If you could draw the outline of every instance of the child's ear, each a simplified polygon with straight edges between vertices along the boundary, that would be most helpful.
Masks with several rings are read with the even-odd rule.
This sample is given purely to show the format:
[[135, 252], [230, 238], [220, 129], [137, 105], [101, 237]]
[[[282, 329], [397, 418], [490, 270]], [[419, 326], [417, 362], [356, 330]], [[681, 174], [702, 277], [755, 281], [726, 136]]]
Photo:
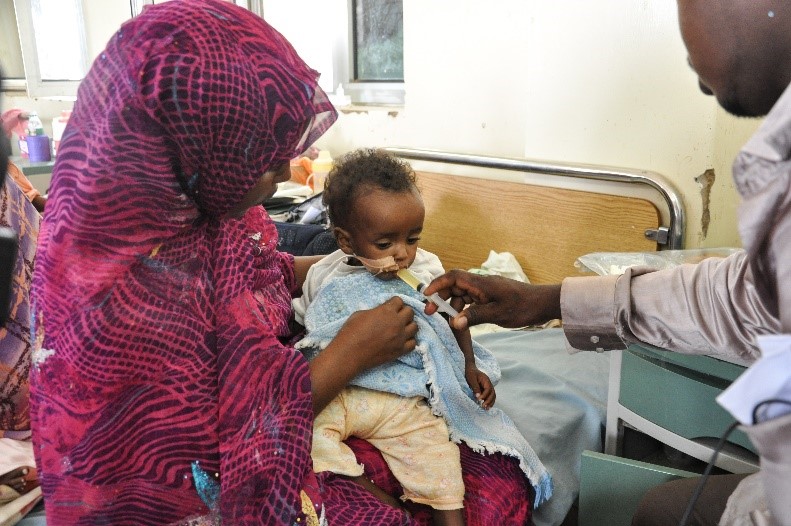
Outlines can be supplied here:
[[337, 242], [340, 249], [346, 254], [350, 255], [354, 254], [354, 249], [352, 245], [351, 236], [348, 232], [343, 229], [339, 227], [333, 227], [333, 234]]

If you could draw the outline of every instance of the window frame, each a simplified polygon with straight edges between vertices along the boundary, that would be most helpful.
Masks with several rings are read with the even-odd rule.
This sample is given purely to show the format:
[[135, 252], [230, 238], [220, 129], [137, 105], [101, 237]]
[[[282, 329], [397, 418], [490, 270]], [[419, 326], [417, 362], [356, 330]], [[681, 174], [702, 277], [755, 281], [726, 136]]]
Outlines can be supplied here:
[[372, 105], [392, 105], [403, 106], [405, 99], [405, 81], [358, 81], [355, 77], [355, 37], [354, 32], [355, 0], [347, 0], [347, 25], [340, 43], [344, 51], [335, 54], [336, 70], [337, 78], [346, 80], [342, 83], [345, 94], [349, 96], [353, 104]]
[[[341, 107], [350, 105], [391, 106], [403, 106], [405, 101], [405, 82], [389, 82], [385, 81], [367, 82], [355, 81], [354, 76], [354, 50], [353, 46], [354, 38], [353, 32], [354, 0], [339, 0], [338, 5], [345, 5], [346, 11], [343, 21], [335, 27], [335, 31], [331, 32], [332, 59], [333, 69], [332, 74], [333, 88], [330, 92], [330, 97], [334, 104]], [[247, 0], [249, 4], [248, 8], [255, 13], [264, 18], [267, 0]], [[286, 0], [268, 0], [272, 1], [288, 1]]]
[[[332, 67], [333, 89], [329, 92], [337, 106], [363, 105], [403, 106], [405, 101], [405, 82], [374, 81], [370, 82], [354, 80], [354, 0], [341, 0], [338, 4], [345, 4], [346, 8], [345, 24], [339, 24], [332, 33]], [[74, 99], [81, 80], [43, 80], [41, 76], [32, 17], [32, 8], [30, 0], [12, 0], [20, 33], [20, 45], [25, 72], [25, 79], [6, 79], [4, 90], [27, 90], [28, 96], [53, 98]], [[85, 21], [82, 2], [75, 0], [79, 19], [83, 21], [79, 28], [79, 34], [83, 65], [86, 73], [90, 65], [87, 49]], [[264, 17], [266, 0], [233, 0], [236, 4], [246, 8], [259, 16]], [[153, 3], [153, 0], [130, 0], [130, 16], [136, 16], [144, 4]]]
[[[51, 98], [76, 98], [77, 90], [81, 80], [43, 80], [41, 73], [32, 14], [32, 3], [28, 0], [13, 0], [19, 34], [19, 38], [25, 73], [24, 83], [27, 89], [28, 96], [32, 98], [46, 97]], [[86, 33], [82, 2], [78, 0], [74, 0], [78, 18], [82, 23], [78, 29], [78, 34], [82, 66], [83, 70], [87, 73], [90, 63], [88, 58]]]

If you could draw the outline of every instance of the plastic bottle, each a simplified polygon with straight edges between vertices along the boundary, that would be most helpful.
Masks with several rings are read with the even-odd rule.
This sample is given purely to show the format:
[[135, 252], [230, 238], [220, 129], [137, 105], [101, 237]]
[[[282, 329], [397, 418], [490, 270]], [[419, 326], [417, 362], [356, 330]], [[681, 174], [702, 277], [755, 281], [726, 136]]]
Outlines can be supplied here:
[[28, 122], [28, 135], [26, 139], [28, 155], [30, 162], [49, 162], [51, 159], [51, 154], [49, 137], [45, 135], [43, 124], [38, 116], [36, 112], [30, 112]]
[[333, 165], [333, 160], [328, 150], [320, 150], [317, 158], [312, 161], [312, 173], [311, 177], [313, 190], [315, 194], [323, 191], [326, 178]]
[[39, 117], [35, 111], [29, 113], [28, 122], [27, 129], [28, 127], [28, 136], [45, 135], [43, 124]]

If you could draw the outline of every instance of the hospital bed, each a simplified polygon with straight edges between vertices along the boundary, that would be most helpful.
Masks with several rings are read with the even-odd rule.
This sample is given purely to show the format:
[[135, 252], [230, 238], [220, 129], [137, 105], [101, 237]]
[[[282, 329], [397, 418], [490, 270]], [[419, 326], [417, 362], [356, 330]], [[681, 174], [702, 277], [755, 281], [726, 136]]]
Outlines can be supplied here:
[[[718, 413], [713, 398], [741, 372], [741, 367], [701, 356], [690, 357], [639, 346], [617, 352], [568, 354], [561, 328], [538, 328], [506, 331], [496, 327], [474, 334], [477, 341], [496, 353], [504, 374], [497, 388], [497, 405], [512, 417], [555, 479], [555, 495], [535, 512], [536, 525], [626, 525], [640, 497], [651, 486], [676, 477], [691, 476], [696, 472], [627, 458], [623, 455], [654, 441], [697, 459], [708, 460], [712, 443], [698, 440], [699, 434], [719, 436], [725, 415]], [[684, 206], [672, 185], [659, 174], [639, 170], [483, 156], [401, 148], [385, 149], [411, 162], [416, 171], [426, 207], [426, 219], [420, 245], [438, 255], [446, 268], [478, 268], [491, 251], [512, 253], [532, 283], [559, 283], [564, 277], [584, 275], [576, 258], [594, 252], [647, 252], [683, 248]], [[754, 470], [748, 442], [742, 442], [720, 467], [735, 472]], [[700, 414], [717, 414], [715, 419], [699, 418]], [[637, 445], [624, 444], [625, 435]], [[705, 430], [698, 424], [711, 420]]]
[[[711, 447], [693, 440], [696, 429], [685, 419], [663, 410], [679, 390], [691, 389], [682, 407], [689, 408], [698, 403], [698, 413], [709, 414], [714, 396], [740, 371], [706, 357], [676, 357], [670, 360], [657, 355], [661, 350], [635, 347], [626, 352], [568, 354], [561, 328], [535, 328], [512, 330], [490, 327], [475, 333], [476, 340], [496, 354], [502, 370], [502, 379], [497, 388], [497, 405], [511, 416], [552, 475], [555, 483], [554, 497], [535, 512], [536, 525], [626, 525], [638, 498], [653, 484], [694, 473], [624, 458], [623, 429], [642, 431], [681, 449], [691, 444], [697, 457], [705, 457]], [[684, 209], [674, 187], [659, 174], [630, 169], [461, 154], [401, 148], [385, 148], [393, 154], [408, 160], [416, 170], [427, 213], [421, 246], [437, 254], [446, 268], [478, 268], [492, 251], [512, 253], [532, 283], [559, 283], [564, 277], [584, 275], [575, 263], [580, 256], [594, 252], [643, 252], [683, 248]], [[652, 394], [650, 405], [640, 383], [645, 377], [665, 386], [665, 399]], [[43, 512], [24, 520], [24, 526], [44, 526]], [[707, 400], [701, 405], [693, 396]]]

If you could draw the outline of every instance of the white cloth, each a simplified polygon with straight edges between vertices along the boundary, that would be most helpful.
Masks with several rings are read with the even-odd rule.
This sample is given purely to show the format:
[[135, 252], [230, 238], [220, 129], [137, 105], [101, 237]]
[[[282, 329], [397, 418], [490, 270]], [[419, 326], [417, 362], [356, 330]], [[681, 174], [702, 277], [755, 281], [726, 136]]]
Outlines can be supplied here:
[[791, 334], [758, 337], [758, 343], [763, 356], [717, 397], [717, 402], [727, 410], [743, 425], [751, 425], [756, 423], [752, 417], [756, 407], [768, 400], [787, 400], [788, 404], [780, 403], [768, 404], [758, 411], [758, 422], [775, 418], [791, 412], [791, 340]]
[[719, 522], [719, 526], [759, 526], [755, 519], [756, 513], [763, 517], [767, 514], [762, 482], [759, 476], [749, 476], [742, 480], [732, 494], [727, 503], [726, 508]]
[[36, 467], [32, 444], [31, 440], [17, 440], [5, 437], [0, 439], [0, 474], [4, 474], [20, 467]]
[[[31, 440], [17, 440], [5, 437], [0, 439], [0, 474], [4, 474], [20, 467], [35, 467], [35, 460]], [[11, 526], [20, 521], [33, 507], [41, 499], [42, 493], [41, 487], [37, 487], [21, 496], [8, 487], [8, 495], [16, 495], [16, 497], [0, 506], [0, 526]]]

